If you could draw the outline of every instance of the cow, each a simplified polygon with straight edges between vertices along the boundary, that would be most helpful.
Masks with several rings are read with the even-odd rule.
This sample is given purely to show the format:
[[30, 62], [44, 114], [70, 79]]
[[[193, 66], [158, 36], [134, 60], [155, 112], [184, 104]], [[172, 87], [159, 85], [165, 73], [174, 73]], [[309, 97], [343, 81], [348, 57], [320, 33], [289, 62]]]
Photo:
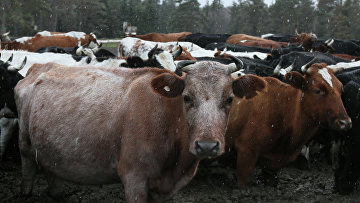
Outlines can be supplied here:
[[332, 141], [332, 148], [331, 154], [333, 162], [333, 169], [335, 173], [335, 191], [341, 194], [348, 194], [353, 191], [360, 176], [360, 165], [358, 159], [360, 152], [360, 118], [359, 120], [360, 112], [360, 68], [355, 67], [336, 73], [336, 77], [344, 84], [344, 90], [342, 96], [342, 100], [347, 111], [353, 122], [353, 128], [346, 132], [333, 132], [335, 135]]
[[288, 45], [288, 43], [286, 42], [278, 42], [270, 40], [243, 40], [239, 41], [228, 41], [225, 43], [232, 44], [247, 46], [254, 47], [273, 48], [278, 49], [283, 47], [287, 47]]
[[295, 35], [285, 34], [264, 34], [266, 35], [262, 35], [261, 38], [275, 41], [280, 42], [288, 42], [289, 44], [290, 40], [290, 37], [296, 37]]
[[208, 44], [215, 43], [221, 43], [226, 42], [226, 40], [232, 35], [228, 34], [215, 34], [197, 33], [193, 33], [195, 34], [190, 34], [186, 36], [181, 37], [178, 41], [192, 42], [193, 43], [203, 48], [205, 48]]
[[14, 98], [14, 88], [19, 81], [24, 78], [18, 71], [23, 68], [26, 62], [26, 56], [21, 65], [11, 65], [10, 62], [12, 62], [13, 56], [12, 56], [6, 61], [0, 60], [0, 162], [2, 161], [5, 155], [5, 151], [8, 144], [12, 139], [15, 144], [18, 141], [13, 136], [17, 127], [17, 110]]
[[264, 39], [260, 37], [250, 36], [252, 35], [240, 34], [233, 34], [235, 35], [231, 35], [227, 40], [226, 43], [231, 44], [236, 44], [238, 42], [245, 40], [254, 40], [261, 41], [265, 41], [268, 39]]
[[87, 34], [80, 32], [56, 33], [51, 33], [47, 31], [42, 32], [38, 33], [33, 37], [25, 37], [19, 38], [9, 42], [1, 42], [2, 48], [10, 50], [25, 50], [33, 52], [43, 47], [48, 47], [52, 46], [61, 47], [73, 47], [77, 46], [80, 42], [81, 45], [88, 44], [90, 48], [94, 48], [94, 47], [99, 45], [99, 43], [96, 38], [96, 37], [93, 33]]
[[159, 42], [168, 42], [179, 41], [179, 38], [185, 37], [190, 34], [192, 33], [190, 32], [182, 32], [178, 33], [166, 33], [168, 34], [160, 33], [150, 33], [143, 35], [133, 35], [131, 34], [126, 37], [132, 37], [137, 38], [148, 41]]
[[[274, 74], [279, 74], [281, 69], [287, 68], [293, 64], [293, 70], [301, 73], [301, 69], [304, 68], [307, 63], [325, 63], [329, 65], [332, 65], [343, 62], [350, 62], [350, 61], [334, 56], [333, 55], [328, 53], [314, 52], [290, 52], [290, 53], [279, 56], [280, 62], [274, 62], [277, 64], [274, 70]], [[275, 64], [271, 65], [274, 67]]]
[[[313, 64], [311, 67], [304, 69], [305, 75], [297, 72], [290, 72], [285, 75], [285, 78], [289, 84], [284, 83], [275, 78], [269, 77], [259, 78], [261, 81], [247, 83], [248, 87], [264, 89], [253, 98], [244, 101], [237, 97], [234, 100], [230, 112], [226, 136], [227, 149], [236, 156], [238, 181], [240, 186], [248, 183], [251, 176], [257, 163], [263, 166], [261, 178], [267, 183], [271, 185], [277, 185], [277, 171], [282, 167], [295, 159], [300, 152], [305, 143], [311, 138], [320, 126], [326, 126], [332, 129], [341, 130], [347, 130], [351, 128], [352, 122], [345, 109], [341, 100], [342, 85], [330, 69], [325, 68], [326, 64]], [[247, 93], [244, 98], [254, 96], [250, 93]], [[240, 77], [245, 80], [248, 75]]]
[[241, 97], [243, 88], [247, 88], [246, 92], [257, 91], [243, 83], [242, 79], [233, 79], [230, 74], [242, 67], [240, 62], [236, 60], [236, 65], [224, 65], [214, 62], [201, 62], [178, 68], [187, 73], [180, 77], [168, 70], [153, 68], [129, 69], [125, 68], [119, 69], [103, 67], [75, 67], [71, 68], [51, 63], [43, 65], [33, 65], [26, 78], [19, 82], [15, 89], [15, 95], [19, 116], [19, 145], [22, 157], [23, 177], [21, 189], [23, 195], [30, 195], [37, 168], [41, 167], [48, 179], [50, 196], [59, 196], [59, 179], [84, 184], [103, 184], [122, 181], [127, 202], [135, 202], [160, 201], [166, 199], [189, 182], [195, 173], [200, 159], [217, 157], [225, 151], [224, 136], [228, 114], [234, 94]]
[[290, 37], [290, 43], [294, 44], [298, 44], [302, 46], [305, 50], [306, 51], [310, 51], [312, 49], [313, 45], [317, 40], [318, 39], [316, 35], [317, 34], [309, 33], [302, 33], [300, 34], [296, 32], [297, 37]]
[[9, 32], [5, 33], [4, 33], [0, 35], [0, 42], [7, 42], [11, 41], [10, 37], [8, 35], [11, 33]]
[[[127, 37], [123, 39], [122, 39], [119, 44], [119, 52], [121, 57], [139, 56], [140, 57], [145, 60], [146, 60], [148, 56], [147, 55], [150, 50], [156, 45], [158, 45], [158, 48], [170, 52], [177, 48], [179, 44], [183, 49], [183, 50], [187, 50], [189, 52], [202, 49], [202, 48], [189, 42], [154, 42], [142, 40], [137, 38]], [[188, 56], [185, 57], [189, 60]]]
[[131, 56], [126, 59], [126, 63], [121, 64], [122, 67], [137, 68], [151, 67], [155, 67], [164, 69], [165, 68], [170, 70], [176, 73], [177, 75], [181, 76], [182, 72], [176, 69], [176, 67], [174, 61], [182, 52], [183, 51], [181, 46], [180, 45], [176, 52], [172, 53], [172, 54], [167, 51], [162, 50], [157, 48], [157, 44], [153, 49], [149, 51], [147, 60], [143, 60], [141, 57], [137, 56]]

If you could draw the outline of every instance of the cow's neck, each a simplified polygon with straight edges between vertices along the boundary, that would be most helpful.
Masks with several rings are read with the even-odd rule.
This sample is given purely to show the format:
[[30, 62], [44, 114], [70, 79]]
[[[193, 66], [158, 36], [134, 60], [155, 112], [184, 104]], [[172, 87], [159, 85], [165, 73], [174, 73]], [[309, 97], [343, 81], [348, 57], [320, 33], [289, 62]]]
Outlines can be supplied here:
[[303, 92], [298, 89], [292, 88], [296, 90], [296, 94], [295, 101], [293, 101], [294, 109], [293, 120], [292, 124], [293, 132], [292, 140], [289, 146], [299, 152], [304, 144], [313, 137], [316, 131], [318, 130], [319, 126], [319, 122], [313, 118], [308, 115], [304, 110], [303, 97], [304, 97]]

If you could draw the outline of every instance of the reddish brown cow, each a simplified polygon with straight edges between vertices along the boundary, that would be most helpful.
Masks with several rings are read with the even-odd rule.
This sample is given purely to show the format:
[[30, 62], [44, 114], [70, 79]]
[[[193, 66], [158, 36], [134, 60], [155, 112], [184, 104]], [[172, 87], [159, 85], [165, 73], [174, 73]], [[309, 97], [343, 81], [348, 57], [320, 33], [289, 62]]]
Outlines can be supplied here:
[[167, 42], [178, 41], [178, 40], [180, 37], [183, 38], [192, 33], [190, 32], [181, 32], [179, 33], [170, 33], [166, 34], [162, 33], [150, 33], [143, 35], [131, 35], [130, 33], [129, 37], [133, 37], [142, 39], [143, 40], [157, 42]]
[[271, 40], [264, 41], [264, 40], [259, 41], [253, 40], [245, 40], [237, 43], [235, 43], [239, 45], [250, 46], [261, 47], [268, 48], [272, 48], [279, 49], [283, 47], [287, 47], [288, 45], [288, 43], [286, 42], [278, 42]]
[[[210, 158], [218, 156], [224, 152], [225, 131], [229, 112], [234, 94], [240, 97], [244, 94], [241, 90], [248, 86], [239, 78], [234, 80], [230, 74], [240, 68], [215, 62], [200, 62], [180, 69], [187, 72], [182, 78], [167, 70], [146, 68], [142, 69], [120, 69], [100, 67], [68, 67], [55, 64], [35, 65], [31, 68], [26, 78], [19, 82], [15, 89], [15, 95], [19, 116], [19, 146], [21, 151], [23, 172], [22, 191], [24, 195], [30, 195], [37, 168], [41, 167], [48, 179], [49, 186], [48, 191], [52, 196], [60, 193], [59, 180], [63, 179], [82, 184], [103, 184], [123, 181], [127, 202], [163, 201], [188, 183], [195, 174], [200, 159], [205, 157]], [[248, 91], [255, 95], [257, 89], [248, 87]], [[252, 82], [251, 75], [245, 79]], [[259, 79], [253, 76], [254, 81]]]
[[297, 37], [290, 37], [290, 42], [294, 44], [297, 44], [302, 45], [305, 51], [310, 51], [312, 48], [312, 46], [317, 39], [317, 36], [315, 34], [311, 33], [302, 33], [300, 34], [296, 33], [297, 35]]
[[[314, 135], [320, 125], [339, 130], [346, 130], [351, 128], [351, 121], [344, 107], [340, 96], [342, 91], [342, 84], [334, 75], [330, 69], [325, 68], [326, 64], [315, 64], [305, 71], [307, 73], [303, 75], [297, 72], [290, 72], [285, 75], [285, 79], [290, 83], [286, 84], [277, 79], [270, 77], [262, 78], [255, 83], [247, 83], [253, 87], [265, 87], [255, 98], [243, 101], [239, 98], [235, 98], [232, 106], [229, 117], [226, 143], [236, 150], [237, 162], [238, 181], [239, 185], [243, 185], [248, 182], [253, 173], [256, 162], [260, 164], [266, 169], [262, 172], [275, 172], [286, 164], [294, 160], [300, 152], [305, 143]], [[242, 76], [244, 81], [248, 75]], [[250, 93], [245, 96], [252, 96]]]
[[231, 44], [235, 44], [247, 46], [254, 46], [261, 47], [270, 48], [270, 47], [278, 49], [282, 47], [287, 47], [288, 45], [288, 43], [284, 42], [278, 42], [271, 40], [269, 40], [258, 37], [242, 34], [231, 35], [227, 40], [226, 43]]
[[61, 34], [44, 31], [44, 32], [37, 33], [34, 37], [25, 37], [19, 38], [9, 42], [1, 42], [1, 46], [3, 49], [14, 50], [25, 50], [33, 52], [43, 47], [48, 47], [52, 46], [61, 47], [74, 47], [79, 45], [89, 44], [89, 47], [92, 48], [99, 44], [94, 34], [86, 34], [82, 32], [78, 32], [60, 33]]
[[245, 40], [252, 40], [261, 41], [265, 41], [268, 39], [265, 39], [258, 37], [253, 36], [244, 34], [233, 34], [235, 35], [231, 35], [227, 40], [226, 43], [231, 44], [236, 44], [238, 42]]

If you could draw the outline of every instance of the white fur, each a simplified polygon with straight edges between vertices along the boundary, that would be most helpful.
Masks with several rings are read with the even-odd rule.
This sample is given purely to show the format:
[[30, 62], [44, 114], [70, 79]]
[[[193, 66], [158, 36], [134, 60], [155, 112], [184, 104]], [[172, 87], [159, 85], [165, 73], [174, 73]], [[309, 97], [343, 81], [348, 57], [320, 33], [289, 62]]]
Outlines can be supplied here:
[[122, 47], [123, 52], [121, 56], [138, 56], [145, 60], [149, 58], [148, 57], [147, 55], [150, 50], [155, 47], [156, 44], [158, 44], [158, 48], [162, 49], [165, 51], [171, 51], [172, 47], [177, 47], [177, 43], [185, 49], [189, 51], [190, 50], [195, 50], [202, 49], [202, 48], [189, 42], [155, 42], [142, 40], [137, 38], [127, 37], [120, 41], [119, 46]]
[[15, 41], [23, 44], [27, 41], [33, 38], [31, 37], [20, 37], [22, 38], [15, 39]]
[[60, 33], [52, 34], [48, 31], [44, 31], [36, 33], [42, 36], [67, 36], [74, 37], [78, 39], [85, 39], [86, 33], [82, 32], [73, 31], [66, 33]]
[[333, 69], [341, 68], [346, 69], [354, 67], [360, 66], [360, 61], [356, 61], [354, 62], [340, 62], [334, 65], [329, 65], [326, 67]]
[[318, 73], [321, 74], [322, 78], [332, 87], [333, 87], [332, 81], [330, 80], [332, 80], [331, 76], [326, 68], [323, 68], [319, 70]]
[[265, 34], [261, 35], [261, 38], [264, 38], [269, 37], [275, 35], [271, 33], [267, 33], [269, 34]]
[[172, 54], [168, 53], [170, 52], [165, 51], [159, 54], [160, 55], [155, 55], [156, 60], [166, 69], [170, 70], [170, 71], [174, 72], [176, 71], [176, 67], [173, 59]]
[[14, 57], [11, 65], [18, 66], [23, 62], [25, 56], [27, 56], [27, 61], [23, 69], [18, 72], [22, 75], [25, 76], [28, 70], [32, 65], [36, 63], [43, 64], [51, 62], [69, 66], [83, 66], [87, 65], [98, 66], [104, 66], [108, 67], [119, 68], [119, 64], [126, 62], [125, 60], [121, 59], [109, 59], [102, 62], [97, 62], [96, 60], [92, 60], [89, 65], [86, 62], [86, 57], [77, 62], [73, 59], [71, 55], [67, 54], [45, 53], [37, 53], [24, 51], [8, 50], [1, 50], [1, 59], [6, 60], [14, 53]]

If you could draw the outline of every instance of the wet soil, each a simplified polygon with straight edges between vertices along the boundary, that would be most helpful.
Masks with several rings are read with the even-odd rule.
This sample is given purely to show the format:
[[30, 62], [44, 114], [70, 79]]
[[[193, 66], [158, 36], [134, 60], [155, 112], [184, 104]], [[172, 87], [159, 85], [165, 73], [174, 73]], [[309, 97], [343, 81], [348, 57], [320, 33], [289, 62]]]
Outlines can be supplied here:
[[[310, 169], [306, 170], [300, 170], [293, 167], [287, 167], [282, 169], [279, 174], [279, 184], [275, 187], [267, 186], [256, 179], [257, 175], [260, 170], [256, 169], [252, 183], [242, 188], [237, 188], [235, 170], [231, 168], [222, 167], [218, 165], [206, 166], [202, 165], [199, 169], [197, 174], [192, 181], [172, 198], [169, 202], [236, 202], [342, 202], [360, 202], [360, 189], [355, 189], [354, 193], [344, 196], [334, 193], [333, 190], [334, 181], [331, 166], [322, 160], [313, 160], [310, 164]], [[4, 164], [11, 169], [5, 170], [0, 170], [0, 202], [53, 202], [55, 201], [42, 193], [48, 185], [43, 175], [39, 174], [34, 184], [33, 196], [26, 198], [19, 196], [21, 177], [21, 167], [11, 162]], [[121, 183], [117, 184], [100, 186], [82, 186], [69, 183], [65, 183], [65, 191], [62, 202], [125, 202], [124, 197], [123, 187]]]

